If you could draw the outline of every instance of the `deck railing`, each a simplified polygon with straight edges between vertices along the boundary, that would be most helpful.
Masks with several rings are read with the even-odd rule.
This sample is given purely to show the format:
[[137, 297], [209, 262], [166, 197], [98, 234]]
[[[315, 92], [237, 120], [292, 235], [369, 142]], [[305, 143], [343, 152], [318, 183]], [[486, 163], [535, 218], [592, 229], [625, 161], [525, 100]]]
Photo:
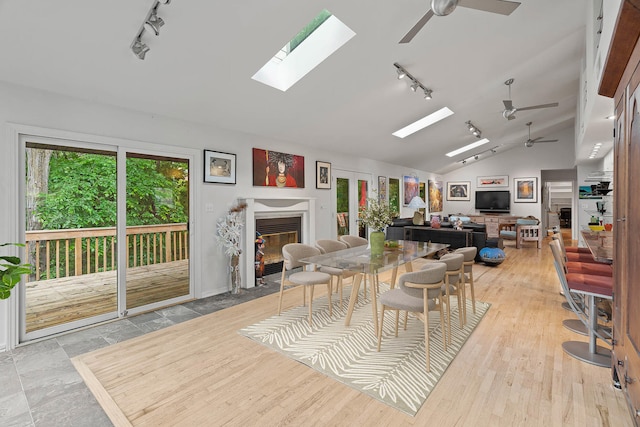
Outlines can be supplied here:
[[[33, 267], [33, 273], [27, 281], [33, 281], [83, 275], [97, 272], [114, 270], [117, 266], [116, 227], [92, 228], [57, 230], [26, 231], [26, 252]], [[126, 233], [127, 267], [133, 267], [164, 263], [179, 260], [188, 259], [189, 255], [187, 223], [140, 226], [129, 226]]]

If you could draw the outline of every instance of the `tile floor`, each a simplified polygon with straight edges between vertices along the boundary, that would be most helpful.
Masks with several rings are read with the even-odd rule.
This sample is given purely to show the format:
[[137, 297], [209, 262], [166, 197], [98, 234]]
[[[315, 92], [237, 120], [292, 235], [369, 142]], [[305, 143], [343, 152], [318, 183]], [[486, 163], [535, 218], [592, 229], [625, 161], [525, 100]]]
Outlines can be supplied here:
[[111, 426], [112, 424], [72, 365], [69, 358], [88, 352], [232, 306], [256, 298], [279, 291], [279, 274], [268, 276], [265, 285], [242, 291], [239, 295], [223, 294], [170, 307], [104, 324], [19, 347], [13, 350], [0, 353], [0, 426], [70, 426], [92, 427]]

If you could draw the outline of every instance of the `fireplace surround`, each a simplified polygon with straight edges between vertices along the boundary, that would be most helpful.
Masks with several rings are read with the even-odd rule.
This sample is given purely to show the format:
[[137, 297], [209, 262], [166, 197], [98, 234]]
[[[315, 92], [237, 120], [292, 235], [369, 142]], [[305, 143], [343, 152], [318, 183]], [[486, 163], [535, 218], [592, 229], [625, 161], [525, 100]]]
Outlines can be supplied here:
[[238, 199], [247, 204], [245, 211], [245, 223], [241, 261], [243, 266], [242, 287], [246, 288], [255, 287], [255, 251], [256, 219], [296, 217], [300, 217], [300, 243], [311, 244], [315, 241], [315, 225], [315, 198], [295, 197], [266, 198], [262, 197], [247, 197]]

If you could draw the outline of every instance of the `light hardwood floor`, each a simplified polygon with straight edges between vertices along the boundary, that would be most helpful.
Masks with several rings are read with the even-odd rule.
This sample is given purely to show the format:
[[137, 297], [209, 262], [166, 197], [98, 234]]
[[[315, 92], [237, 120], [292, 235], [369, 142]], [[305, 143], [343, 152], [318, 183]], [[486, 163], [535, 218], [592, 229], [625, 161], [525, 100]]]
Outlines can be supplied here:
[[[277, 307], [277, 294], [268, 296], [78, 357], [74, 362], [98, 398], [112, 415], [116, 425], [167, 425], [238, 426], [269, 425], [384, 426], [414, 425], [427, 426], [632, 426], [623, 394], [612, 387], [610, 371], [575, 360], [563, 352], [560, 344], [566, 340], [587, 340], [563, 328], [562, 320], [573, 315], [560, 307], [562, 300], [547, 240], [540, 251], [532, 244], [516, 250], [511, 241], [505, 250], [508, 258], [501, 266], [491, 268], [478, 264], [474, 267], [476, 298], [493, 304], [416, 416], [411, 417], [239, 335], [236, 330], [275, 314]], [[286, 295], [285, 308], [300, 304], [300, 296], [293, 292]]]

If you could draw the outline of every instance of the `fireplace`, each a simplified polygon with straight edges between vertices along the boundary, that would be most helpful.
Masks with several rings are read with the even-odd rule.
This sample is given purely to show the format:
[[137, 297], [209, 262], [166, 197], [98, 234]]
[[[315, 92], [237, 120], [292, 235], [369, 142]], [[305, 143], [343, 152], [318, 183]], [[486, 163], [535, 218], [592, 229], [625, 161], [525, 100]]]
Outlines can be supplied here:
[[[238, 198], [246, 203], [245, 216], [244, 243], [241, 258], [243, 264], [242, 287], [254, 287], [256, 283], [255, 257], [256, 253], [256, 235], [258, 220], [271, 219], [283, 220], [289, 218], [296, 218], [299, 223], [298, 229], [293, 232], [289, 230], [284, 231], [285, 235], [278, 237], [279, 243], [270, 245], [279, 258], [281, 254], [281, 249], [273, 249], [277, 247], [281, 248], [281, 244], [289, 243], [289, 239], [293, 240], [296, 233], [297, 235], [296, 241], [306, 244], [313, 245], [315, 241], [315, 198], [299, 197], [283, 197], [279, 198]], [[276, 234], [283, 231], [278, 229], [274, 231], [267, 230], [267, 234]], [[276, 264], [275, 269], [279, 272], [282, 267]]]
[[264, 275], [274, 274], [280, 272], [282, 268], [283, 259], [282, 254], [282, 247], [289, 243], [301, 243], [302, 221], [301, 215], [293, 217], [265, 218], [260, 218], [256, 219], [256, 232], [261, 234], [264, 244], [262, 260], [264, 264]]

